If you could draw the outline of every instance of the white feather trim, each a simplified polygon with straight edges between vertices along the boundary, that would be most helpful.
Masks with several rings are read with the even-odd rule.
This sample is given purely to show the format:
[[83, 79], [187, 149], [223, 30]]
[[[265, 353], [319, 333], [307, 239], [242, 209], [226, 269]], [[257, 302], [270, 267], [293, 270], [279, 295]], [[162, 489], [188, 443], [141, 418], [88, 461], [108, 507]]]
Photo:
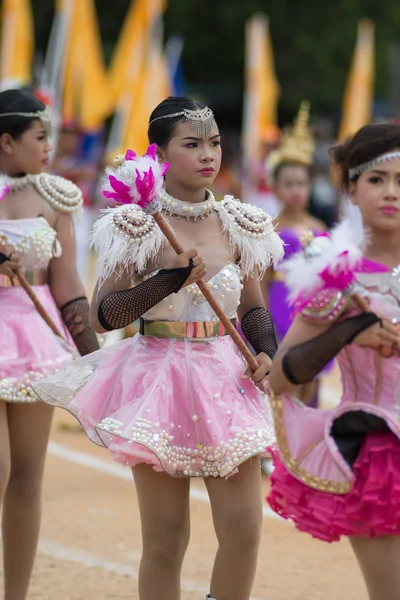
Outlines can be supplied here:
[[325, 270], [329, 266], [340, 263], [339, 257], [347, 251], [346, 262], [350, 268], [354, 268], [362, 257], [362, 250], [360, 246], [361, 240], [357, 240], [352, 231], [351, 226], [349, 221], [343, 221], [331, 231], [331, 237], [321, 236], [315, 237], [305, 251], [299, 252], [282, 264], [281, 269], [286, 273], [285, 281], [290, 291], [290, 299], [293, 299], [302, 294], [306, 295], [322, 287], [323, 283], [318, 274]]
[[252, 205], [243, 203], [231, 196], [225, 196], [223, 200], [217, 203], [217, 208], [224, 232], [228, 234], [232, 253], [240, 256], [239, 265], [244, 275], [253, 275], [257, 272], [260, 278], [272, 264], [275, 268], [282, 258], [284, 253], [282, 240], [274, 230], [271, 217], [260, 209]]
[[143, 273], [149, 260], [155, 259], [165, 243], [166, 239], [151, 215], [147, 214], [135, 205], [124, 205], [116, 208], [108, 208], [101, 211], [102, 215], [94, 225], [91, 236], [91, 244], [97, 253], [100, 266], [100, 279], [104, 280], [114, 272], [117, 278], [121, 277], [125, 269], [132, 271], [132, 275]]

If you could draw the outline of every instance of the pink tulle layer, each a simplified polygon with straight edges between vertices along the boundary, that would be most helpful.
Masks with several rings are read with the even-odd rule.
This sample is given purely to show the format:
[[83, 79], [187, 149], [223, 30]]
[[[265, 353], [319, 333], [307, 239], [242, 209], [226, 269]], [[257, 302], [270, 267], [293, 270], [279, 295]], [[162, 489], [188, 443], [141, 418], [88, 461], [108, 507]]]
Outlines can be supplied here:
[[[8, 401], [35, 401], [39, 400], [31, 387], [31, 383], [52, 374], [72, 360], [73, 356], [66, 343], [61, 342], [55, 335], [37, 311], [31, 300], [22, 287], [0, 287], [0, 305], [1, 309], [0, 324], [0, 399]], [[74, 348], [71, 338], [64, 325], [59, 311], [47, 285], [33, 286], [35, 293], [44, 308], [65, 337], [71, 347]]]
[[341, 536], [353, 536], [374, 537], [380, 535], [400, 535], [400, 440], [391, 433], [374, 432], [368, 435], [354, 466], [356, 481], [352, 491], [344, 495], [337, 495], [312, 489], [298, 480], [288, 472], [278, 455], [274, 454], [275, 469], [271, 478], [271, 491], [266, 499], [273, 510], [284, 518], [293, 520], [298, 530], [307, 532], [314, 537], [327, 542], [338, 541]]
[[175, 477], [226, 477], [234, 473], [241, 464], [253, 456], [265, 453], [266, 448], [274, 443], [272, 417], [267, 400], [249, 380], [241, 380], [245, 367], [232, 341], [227, 337], [217, 338], [209, 343], [203, 343], [146, 337], [139, 335], [105, 348], [72, 362], [59, 372], [34, 386], [41, 399], [48, 403], [68, 410], [80, 421], [90, 439], [109, 448], [114, 458], [125, 465], [134, 466], [141, 463], [151, 464], [158, 471], [164, 470]]

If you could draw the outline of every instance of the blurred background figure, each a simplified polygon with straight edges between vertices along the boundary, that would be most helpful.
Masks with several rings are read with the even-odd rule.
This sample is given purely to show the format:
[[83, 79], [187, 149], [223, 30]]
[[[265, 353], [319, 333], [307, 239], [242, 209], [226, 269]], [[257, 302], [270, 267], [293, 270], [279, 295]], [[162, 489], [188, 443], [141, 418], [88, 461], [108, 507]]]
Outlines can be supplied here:
[[[275, 152], [271, 153], [268, 162], [275, 194], [280, 206], [280, 210], [275, 220], [276, 228], [285, 244], [285, 255], [284, 260], [276, 271], [268, 273], [263, 283], [268, 305], [274, 322], [278, 340], [282, 340], [286, 334], [292, 320], [292, 310], [288, 298], [289, 292], [285, 283], [284, 262], [302, 249], [304, 236], [317, 234], [326, 229], [325, 224], [311, 215], [309, 211], [311, 188], [311, 176], [314, 156], [315, 142], [309, 126], [309, 116], [310, 106], [308, 102], [303, 101], [293, 127], [284, 130], [279, 148]], [[313, 381], [310, 385], [300, 387], [297, 392], [300, 399], [307, 404], [314, 407], [318, 405], [317, 394], [318, 381]]]

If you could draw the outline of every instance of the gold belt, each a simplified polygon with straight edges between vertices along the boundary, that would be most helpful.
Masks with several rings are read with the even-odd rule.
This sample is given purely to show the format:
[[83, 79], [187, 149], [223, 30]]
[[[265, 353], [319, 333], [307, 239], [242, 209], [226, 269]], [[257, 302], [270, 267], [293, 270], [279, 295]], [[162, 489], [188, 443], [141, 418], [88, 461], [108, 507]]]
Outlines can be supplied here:
[[[48, 283], [48, 272], [45, 270], [38, 270], [36, 271], [27, 271], [23, 273], [27, 281], [31, 285], [43, 285]], [[0, 274], [0, 287], [19, 287], [20, 283], [16, 276], [12, 278], [7, 275]]]
[[281, 282], [285, 282], [285, 273], [280, 270], [273, 270], [271, 274], [271, 280], [274, 281]]
[[[140, 332], [142, 335], [160, 338], [170, 338], [183, 339], [187, 338], [194, 339], [202, 339], [213, 338], [228, 335], [224, 326], [220, 321], [202, 322], [192, 322], [152, 321], [148, 321], [144, 319], [140, 319]], [[236, 320], [232, 318], [231, 323], [236, 327]]]

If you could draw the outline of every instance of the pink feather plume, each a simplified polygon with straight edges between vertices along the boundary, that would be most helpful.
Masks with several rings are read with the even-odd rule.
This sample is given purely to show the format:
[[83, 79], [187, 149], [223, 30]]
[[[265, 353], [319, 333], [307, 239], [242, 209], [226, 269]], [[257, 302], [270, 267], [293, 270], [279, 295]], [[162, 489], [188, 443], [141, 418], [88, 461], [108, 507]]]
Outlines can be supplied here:
[[156, 212], [161, 209], [157, 200], [164, 184], [164, 176], [170, 167], [168, 163], [160, 164], [157, 159], [157, 148], [156, 144], [152, 144], [148, 148], [146, 152], [143, 156], [139, 156], [132, 150], [127, 150], [124, 163], [117, 167], [108, 167], [106, 170], [102, 188], [103, 195], [109, 199], [113, 199], [116, 203], [128, 204], [133, 203], [139, 206], [147, 212], [152, 213]]
[[296, 313], [302, 310], [316, 294], [325, 289], [334, 289], [342, 291], [348, 290], [355, 281], [357, 273], [362, 269], [362, 251], [359, 244], [355, 239], [349, 223], [345, 221], [337, 226], [329, 235], [323, 234], [314, 238], [306, 248], [283, 263], [283, 269], [286, 275], [285, 279], [290, 292], [290, 301]]

